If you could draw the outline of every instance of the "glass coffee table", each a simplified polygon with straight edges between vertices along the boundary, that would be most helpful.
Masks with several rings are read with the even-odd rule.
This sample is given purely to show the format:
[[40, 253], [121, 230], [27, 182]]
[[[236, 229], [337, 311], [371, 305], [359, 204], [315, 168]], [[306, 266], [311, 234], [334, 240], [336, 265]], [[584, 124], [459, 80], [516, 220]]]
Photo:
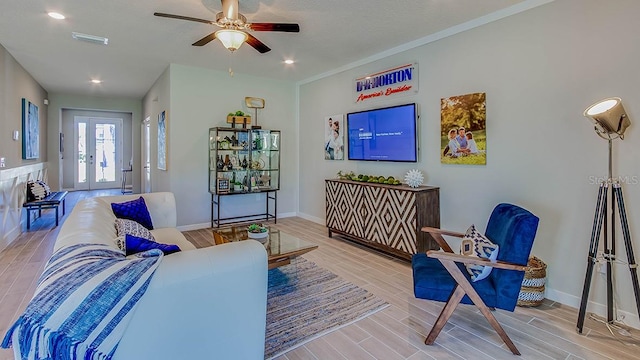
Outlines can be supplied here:
[[[293, 258], [311, 251], [317, 249], [318, 245], [308, 242], [285, 233], [268, 227], [269, 231], [268, 237], [259, 241], [265, 246], [268, 256], [268, 268], [270, 269], [289, 264]], [[214, 229], [213, 233], [215, 244], [217, 245], [235, 241], [242, 241], [247, 240], [258, 241], [249, 238], [247, 232], [247, 225], [242, 226], [235, 226], [227, 228]]]

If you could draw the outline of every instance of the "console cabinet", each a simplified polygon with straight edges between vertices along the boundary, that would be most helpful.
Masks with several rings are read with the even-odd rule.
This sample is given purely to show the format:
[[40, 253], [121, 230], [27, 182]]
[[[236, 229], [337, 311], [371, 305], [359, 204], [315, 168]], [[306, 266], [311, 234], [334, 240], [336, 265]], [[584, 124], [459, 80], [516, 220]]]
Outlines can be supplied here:
[[336, 233], [348, 239], [409, 260], [414, 253], [440, 248], [430, 234], [420, 231], [423, 226], [440, 227], [439, 198], [439, 188], [428, 186], [413, 188], [406, 185], [396, 186], [372, 183], [364, 183], [346, 180], [329, 179], [325, 181], [326, 201], [326, 221], [329, 237]]

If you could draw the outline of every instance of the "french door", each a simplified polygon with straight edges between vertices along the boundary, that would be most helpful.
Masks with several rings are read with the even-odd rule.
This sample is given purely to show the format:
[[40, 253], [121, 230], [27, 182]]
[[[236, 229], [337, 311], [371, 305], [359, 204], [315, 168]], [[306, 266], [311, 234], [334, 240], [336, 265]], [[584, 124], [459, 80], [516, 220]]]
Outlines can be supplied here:
[[120, 188], [122, 177], [122, 137], [123, 119], [76, 116], [74, 120], [74, 188], [78, 190], [85, 190], [115, 188]]

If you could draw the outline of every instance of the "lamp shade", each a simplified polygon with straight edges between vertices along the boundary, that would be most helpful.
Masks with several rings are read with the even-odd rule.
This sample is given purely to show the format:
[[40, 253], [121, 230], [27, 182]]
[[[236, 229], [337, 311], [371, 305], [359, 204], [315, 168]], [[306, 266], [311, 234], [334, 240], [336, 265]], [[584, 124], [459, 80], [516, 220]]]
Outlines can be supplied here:
[[625, 130], [631, 123], [619, 97], [612, 97], [600, 101], [588, 107], [584, 112], [584, 116], [590, 119], [594, 124], [598, 133], [609, 135], [616, 134], [623, 140]]
[[215, 37], [219, 39], [228, 50], [233, 51], [237, 50], [247, 39], [248, 37], [246, 33], [236, 30], [224, 29], [215, 32]]

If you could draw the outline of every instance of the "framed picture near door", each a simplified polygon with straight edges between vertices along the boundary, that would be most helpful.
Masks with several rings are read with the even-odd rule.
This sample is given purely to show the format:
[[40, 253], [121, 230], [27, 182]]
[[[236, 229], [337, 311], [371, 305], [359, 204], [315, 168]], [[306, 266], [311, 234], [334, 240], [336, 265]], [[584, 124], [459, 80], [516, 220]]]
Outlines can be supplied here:
[[166, 125], [167, 127], [166, 111], [162, 111], [158, 116], [158, 169], [163, 170], [167, 170], [166, 155], [167, 155], [166, 148]]
[[39, 119], [38, 106], [23, 97], [22, 102], [22, 159], [37, 159], [39, 156]]

